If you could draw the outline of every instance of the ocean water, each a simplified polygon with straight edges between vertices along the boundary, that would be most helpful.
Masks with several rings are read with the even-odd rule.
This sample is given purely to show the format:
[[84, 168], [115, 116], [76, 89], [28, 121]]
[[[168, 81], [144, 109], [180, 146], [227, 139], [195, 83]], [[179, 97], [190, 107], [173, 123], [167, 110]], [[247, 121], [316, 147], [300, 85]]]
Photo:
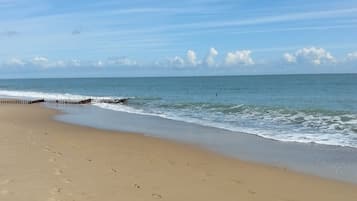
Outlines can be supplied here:
[[0, 80], [0, 96], [22, 97], [27, 98], [64, 99], [73, 99], [92, 98], [96, 99], [117, 98], [130, 98], [127, 105], [119, 105], [100, 103], [93, 103], [94, 106], [109, 110], [155, 116], [224, 129], [234, 131], [243, 132], [281, 141], [290, 141], [306, 143], [313, 143], [357, 147], [357, 74], [342, 74], [338, 75], [281, 75], [247, 76], [195, 77], [149, 78], [108, 78], [64, 79], [24, 79]]

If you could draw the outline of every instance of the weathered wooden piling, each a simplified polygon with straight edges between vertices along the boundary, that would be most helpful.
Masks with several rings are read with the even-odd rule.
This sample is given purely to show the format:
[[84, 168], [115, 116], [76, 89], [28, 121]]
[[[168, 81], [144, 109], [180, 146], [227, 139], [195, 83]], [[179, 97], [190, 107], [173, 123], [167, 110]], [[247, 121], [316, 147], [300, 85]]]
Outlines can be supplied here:
[[37, 99], [39, 100], [35, 100], [29, 101], [28, 105], [29, 104], [42, 103], [46, 101], [43, 99]]
[[124, 99], [107, 99], [101, 100], [98, 102], [102, 103], [115, 104], [125, 104], [129, 101], [128, 100], [127, 98], [122, 98]]

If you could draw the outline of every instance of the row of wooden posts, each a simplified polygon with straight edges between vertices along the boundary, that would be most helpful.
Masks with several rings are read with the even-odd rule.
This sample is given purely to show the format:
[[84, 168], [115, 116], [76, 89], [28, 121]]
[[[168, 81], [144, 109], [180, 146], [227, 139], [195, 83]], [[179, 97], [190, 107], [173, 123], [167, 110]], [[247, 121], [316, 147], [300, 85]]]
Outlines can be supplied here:
[[42, 99], [36, 100], [26, 100], [10, 99], [0, 99], [0, 104], [33, 104], [37, 103], [46, 102]]
[[[0, 99], [0, 104], [30, 104], [43, 103], [62, 104], [89, 104], [93, 102], [94, 101], [93, 99], [75, 100], [48, 100], [42, 99], [32, 100], [28, 100], [10, 99]], [[103, 100], [97, 100], [96, 102], [102, 103], [115, 104], [123, 104], [127, 103], [128, 99], [114, 99], [110, 100], [107, 99]]]

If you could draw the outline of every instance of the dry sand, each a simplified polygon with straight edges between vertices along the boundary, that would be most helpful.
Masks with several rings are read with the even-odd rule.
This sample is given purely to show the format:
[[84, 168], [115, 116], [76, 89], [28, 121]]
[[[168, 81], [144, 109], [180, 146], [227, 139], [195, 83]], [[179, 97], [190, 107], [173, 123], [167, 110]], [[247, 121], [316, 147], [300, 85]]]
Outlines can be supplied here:
[[104, 131], [56, 122], [50, 119], [56, 112], [39, 106], [15, 105], [0, 105], [0, 201], [9, 201], [132, 201], [166, 200], [175, 201], [235, 201], [239, 200], [246, 201], [254, 200], [269, 201], [350, 201], [357, 201], [357, 185], [323, 179], [292, 172], [288, 170], [231, 159], [190, 146], [154, 138], [133, 134]]

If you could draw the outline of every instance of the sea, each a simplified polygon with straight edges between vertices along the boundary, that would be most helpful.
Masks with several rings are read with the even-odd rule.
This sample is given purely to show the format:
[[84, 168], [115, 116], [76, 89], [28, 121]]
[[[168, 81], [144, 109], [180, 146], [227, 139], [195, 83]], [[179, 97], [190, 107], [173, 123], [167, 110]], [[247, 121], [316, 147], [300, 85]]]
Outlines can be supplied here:
[[279, 141], [305, 143], [313, 143], [357, 148], [357, 74], [323, 74], [321, 75], [273, 75], [251, 76], [221, 76], [199, 77], [161, 77], [139, 78], [74, 78], [42, 79], [12, 79], [0, 80], [0, 96], [35, 99], [42, 98], [49, 100], [63, 99], [68, 100], [75, 100], [91, 98], [95, 100], [125, 98], [129, 98], [128, 104], [111, 104], [94, 102], [92, 106], [114, 112], [121, 112], [157, 117], [237, 132], [241, 132]]

